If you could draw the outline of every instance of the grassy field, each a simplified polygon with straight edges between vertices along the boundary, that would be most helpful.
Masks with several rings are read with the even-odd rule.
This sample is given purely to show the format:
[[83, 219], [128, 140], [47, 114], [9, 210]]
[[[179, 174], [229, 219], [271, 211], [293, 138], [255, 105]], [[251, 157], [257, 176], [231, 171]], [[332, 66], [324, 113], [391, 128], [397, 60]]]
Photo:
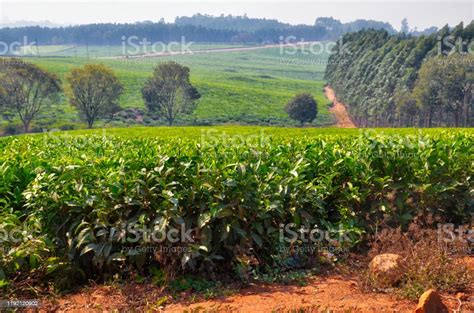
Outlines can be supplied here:
[[[106, 45], [98, 46], [92, 45], [88, 46], [84, 45], [48, 45], [23, 48], [18, 51], [18, 55], [29, 56], [36, 56], [39, 54], [40, 57], [71, 57], [92, 58], [113, 57], [126, 55], [128, 50], [128, 54], [143, 54], [152, 51], [156, 52], [167, 51], [175, 51], [180, 49], [179, 46], [172, 45], [168, 47], [161, 45], [154, 45], [156, 46], [147, 45], [145, 49], [142, 45], [138, 45], [138, 51], [136, 51], [135, 46], [129, 46], [125, 45], [125, 49], [119, 45]], [[202, 44], [194, 43], [189, 46], [189, 50], [196, 51], [207, 49], [217, 49], [243, 47], [245, 45], [237, 44]]]
[[[259, 50], [240, 51], [171, 56], [154, 58], [130, 59], [65, 57], [29, 58], [27, 59], [58, 75], [63, 79], [66, 73], [73, 68], [89, 63], [102, 63], [114, 70], [125, 87], [125, 91], [120, 101], [122, 108], [144, 108], [141, 89], [146, 79], [151, 75], [153, 67], [163, 62], [173, 60], [190, 67], [192, 83], [196, 85], [202, 95], [196, 111], [191, 115], [182, 117], [177, 121], [177, 125], [240, 124], [267, 125], [297, 125], [289, 119], [283, 109], [286, 103], [297, 93], [308, 92], [313, 94], [318, 102], [319, 113], [317, 119], [313, 122], [312, 126], [325, 126], [333, 124], [333, 119], [327, 110], [329, 103], [323, 93], [324, 82], [323, 77], [327, 55], [307, 55], [301, 50], [292, 55], [281, 53], [280, 48], [268, 48]], [[63, 124], [76, 124], [78, 120], [75, 110], [68, 105], [66, 97], [62, 97], [61, 104], [44, 109], [36, 123], [38, 129], [50, 129]], [[119, 119], [99, 122], [97, 126], [125, 126], [136, 124], [135, 120]], [[144, 118], [144, 125], [158, 125], [162, 123], [151, 118]]]

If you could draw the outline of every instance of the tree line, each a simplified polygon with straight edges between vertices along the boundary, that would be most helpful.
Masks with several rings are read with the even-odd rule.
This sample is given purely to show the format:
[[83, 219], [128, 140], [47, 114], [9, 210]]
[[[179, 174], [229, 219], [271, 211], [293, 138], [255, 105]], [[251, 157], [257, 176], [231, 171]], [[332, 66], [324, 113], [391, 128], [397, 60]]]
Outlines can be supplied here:
[[91, 24], [65, 27], [43, 27], [37, 26], [10, 28], [0, 28], [0, 35], [3, 42], [10, 43], [15, 41], [23, 43], [25, 37], [31, 42], [36, 42], [40, 45], [74, 44], [83, 45], [121, 45], [124, 37], [137, 36], [152, 41], [170, 42], [175, 41], [181, 41], [181, 37], [185, 37], [187, 41], [214, 43], [266, 43], [270, 42], [277, 43], [283, 38], [293, 36], [297, 40], [335, 40], [344, 32], [361, 30], [366, 28], [385, 29], [391, 33], [395, 32], [391, 25], [383, 22], [360, 20], [345, 24], [331, 18], [318, 19], [314, 25], [293, 25], [282, 23], [276, 20], [249, 18], [245, 16], [213, 16], [197, 14], [191, 17], [177, 17], [175, 23], [155, 22], [149, 21], [123, 24], [115, 23]]
[[[0, 62], [0, 112], [5, 116], [17, 115], [23, 125], [23, 129], [25, 133], [29, 132], [31, 123], [45, 107], [59, 100], [59, 96], [62, 91], [68, 98], [70, 104], [75, 107], [81, 119], [91, 128], [98, 119], [109, 117], [120, 111], [119, 99], [123, 92], [123, 86], [113, 71], [102, 64], [87, 64], [82, 67], [72, 69], [65, 77], [67, 83], [64, 88], [61, 81], [57, 76], [46, 71], [34, 64], [21, 59], [9, 58], [2, 58]], [[171, 127], [180, 114], [190, 114], [197, 108], [196, 100], [200, 99], [201, 95], [197, 89], [190, 81], [190, 69], [172, 61], [155, 66], [152, 76], [147, 79], [141, 91], [148, 114], [166, 120]], [[317, 103], [311, 94], [299, 94], [289, 101], [285, 108], [285, 112], [293, 119], [299, 122], [302, 127], [306, 121], [310, 123], [317, 117]]]
[[404, 34], [390, 35], [387, 31], [367, 30], [346, 34], [343, 38], [342, 43], [338, 43], [329, 59], [326, 74], [327, 82], [335, 91], [339, 100], [346, 104], [352, 118], [360, 127], [441, 127], [446, 126], [465, 127], [474, 125], [474, 87], [474, 57], [473, 53], [474, 21], [465, 27], [462, 23], [451, 29], [447, 25], [433, 35], [414, 37]]
[[[45, 107], [59, 100], [60, 93], [64, 92], [72, 106], [76, 108], [81, 119], [91, 128], [98, 119], [108, 117], [121, 110], [119, 103], [119, 99], [123, 92], [123, 86], [113, 71], [102, 64], [87, 64], [82, 67], [72, 69], [66, 76], [66, 86], [63, 87], [59, 78], [34, 64], [20, 59], [5, 58], [0, 60], [0, 110], [2, 114], [7, 115], [15, 114], [21, 120], [25, 132], [29, 131], [31, 123]], [[167, 120], [170, 126], [179, 114], [191, 113], [196, 107], [195, 100], [199, 99], [200, 95], [196, 88], [190, 84], [189, 68], [174, 62], [167, 62], [156, 67], [152, 76], [146, 82], [142, 90], [142, 94], [147, 108], [150, 113]]]

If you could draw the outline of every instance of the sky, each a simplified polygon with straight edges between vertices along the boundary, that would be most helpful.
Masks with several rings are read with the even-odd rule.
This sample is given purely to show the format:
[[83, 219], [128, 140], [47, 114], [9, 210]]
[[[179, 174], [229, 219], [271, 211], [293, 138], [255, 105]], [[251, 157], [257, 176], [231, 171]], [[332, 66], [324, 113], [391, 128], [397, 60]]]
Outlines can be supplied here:
[[49, 21], [56, 24], [69, 25], [109, 22], [116, 22], [157, 21], [163, 18], [168, 22], [173, 22], [176, 16], [190, 16], [196, 13], [215, 15], [225, 14], [240, 15], [246, 14], [250, 17], [270, 18], [293, 24], [313, 24], [317, 17], [327, 17], [331, 16], [344, 22], [352, 21], [358, 19], [370, 19], [389, 22], [399, 30], [402, 18], [407, 18], [411, 29], [421, 30], [431, 26], [441, 27], [447, 24], [453, 26], [462, 21], [466, 24], [471, 22], [474, 18], [474, 0], [438, 0], [434, 1], [420, 0], [411, 1], [407, 0], [394, 1], [390, 0], [331, 0], [295, 0], [215, 0], [211, 1], [187, 0], [140, 0], [136, 1], [112, 0], [53, 0], [45, 1], [23, 0], [0, 0], [0, 24], [6, 24], [18, 21]]

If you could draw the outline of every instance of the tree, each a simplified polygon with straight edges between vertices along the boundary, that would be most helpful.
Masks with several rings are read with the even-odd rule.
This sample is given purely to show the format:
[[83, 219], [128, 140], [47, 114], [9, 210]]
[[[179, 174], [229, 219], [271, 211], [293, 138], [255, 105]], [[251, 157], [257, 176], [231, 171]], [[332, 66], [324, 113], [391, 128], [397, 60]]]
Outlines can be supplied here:
[[358, 124], [366, 127], [389, 126], [418, 126], [422, 127], [439, 126], [472, 126], [474, 121], [473, 66], [473, 55], [465, 52], [465, 47], [459, 52], [454, 53], [454, 49], [448, 45], [441, 45], [439, 39], [452, 35], [450, 42], [468, 41], [474, 33], [474, 21], [467, 26], [459, 25], [452, 29], [445, 25], [438, 33], [425, 36], [390, 35], [384, 31], [368, 30], [344, 35], [344, 43], [349, 49], [350, 53], [343, 54], [337, 53], [330, 56], [326, 70], [325, 78], [330, 86], [335, 90], [339, 100], [347, 105], [350, 113]]
[[201, 97], [197, 90], [190, 82], [189, 68], [174, 62], [169, 62], [157, 66], [154, 70], [153, 76], [148, 79], [142, 90], [142, 94], [147, 108], [150, 112], [166, 119], [170, 127], [179, 114], [189, 114], [193, 112], [196, 106], [195, 101]]
[[431, 127], [436, 111], [441, 112], [442, 101], [441, 96], [441, 91], [443, 83], [443, 78], [442, 69], [439, 62], [442, 58], [434, 58], [426, 61], [419, 70], [419, 75], [413, 90], [413, 96], [419, 108], [423, 115], [424, 124], [419, 126]]
[[473, 86], [474, 82], [473, 71], [474, 57], [471, 55], [463, 55], [456, 53], [446, 57], [442, 56], [428, 59], [421, 67], [413, 90], [413, 94], [419, 106], [425, 114], [427, 119], [425, 126], [431, 127], [433, 119], [438, 126], [446, 125], [458, 127], [470, 125], [470, 119], [473, 103]]
[[61, 84], [59, 79], [53, 74], [47, 72], [35, 65], [18, 59], [0, 59], [0, 102], [2, 105], [2, 111], [12, 111], [16, 113], [22, 121], [25, 132], [28, 132], [31, 122], [37, 115], [45, 104], [51, 103], [56, 97], [61, 90]]
[[408, 19], [406, 18], [404, 18], [401, 23], [401, 28], [400, 33], [408, 34], [409, 32], [409, 28]]
[[299, 94], [292, 99], [285, 107], [285, 111], [289, 116], [291, 118], [300, 122], [302, 127], [305, 122], [312, 122], [316, 118], [317, 114], [317, 103], [313, 96], [309, 94]]
[[77, 108], [81, 117], [85, 119], [89, 128], [92, 128], [97, 118], [106, 117], [120, 110], [118, 103], [119, 98], [123, 92], [123, 88], [120, 82], [113, 72], [113, 71], [103, 65], [97, 64], [88, 64], [81, 68], [73, 69], [66, 77], [68, 84], [66, 91], [72, 105]]
[[443, 64], [443, 77], [444, 83], [442, 93], [442, 97], [446, 110], [453, 115], [453, 122], [455, 127], [468, 126], [469, 124], [470, 117], [469, 117], [471, 109], [474, 103], [473, 98], [474, 74], [474, 56], [470, 54], [463, 55], [456, 53], [448, 56]]

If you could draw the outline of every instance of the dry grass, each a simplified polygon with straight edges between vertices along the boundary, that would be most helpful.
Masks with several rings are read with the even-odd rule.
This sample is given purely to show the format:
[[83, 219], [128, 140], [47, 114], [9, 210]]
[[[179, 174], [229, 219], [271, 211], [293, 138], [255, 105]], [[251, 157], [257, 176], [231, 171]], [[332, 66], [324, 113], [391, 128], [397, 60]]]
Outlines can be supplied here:
[[393, 291], [405, 298], [416, 299], [425, 291], [430, 288], [449, 293], [461, 292], [467, 290], [474, 278], [474, 273], [467, 265], [462, 262], [462, 257], [469, 253], [470, 247], [468, 242], [458, 240], [448, 243], [441, 240], [440, 233], [437, 229], [416, 223], [412, 223], [406, 233], [399, 229], [387, 228], [375, 235], [370, 245], [371, 247], [369, 254], [370, 259], [381, 253], [395, 253], [401, 255], [404, 259], [405, 272], [399, 285], [395, 286], [395, 290], [381, 290], [376, 286], [375, 281], [368, 272], [364, 272], [362, 288], [366, 290]]

